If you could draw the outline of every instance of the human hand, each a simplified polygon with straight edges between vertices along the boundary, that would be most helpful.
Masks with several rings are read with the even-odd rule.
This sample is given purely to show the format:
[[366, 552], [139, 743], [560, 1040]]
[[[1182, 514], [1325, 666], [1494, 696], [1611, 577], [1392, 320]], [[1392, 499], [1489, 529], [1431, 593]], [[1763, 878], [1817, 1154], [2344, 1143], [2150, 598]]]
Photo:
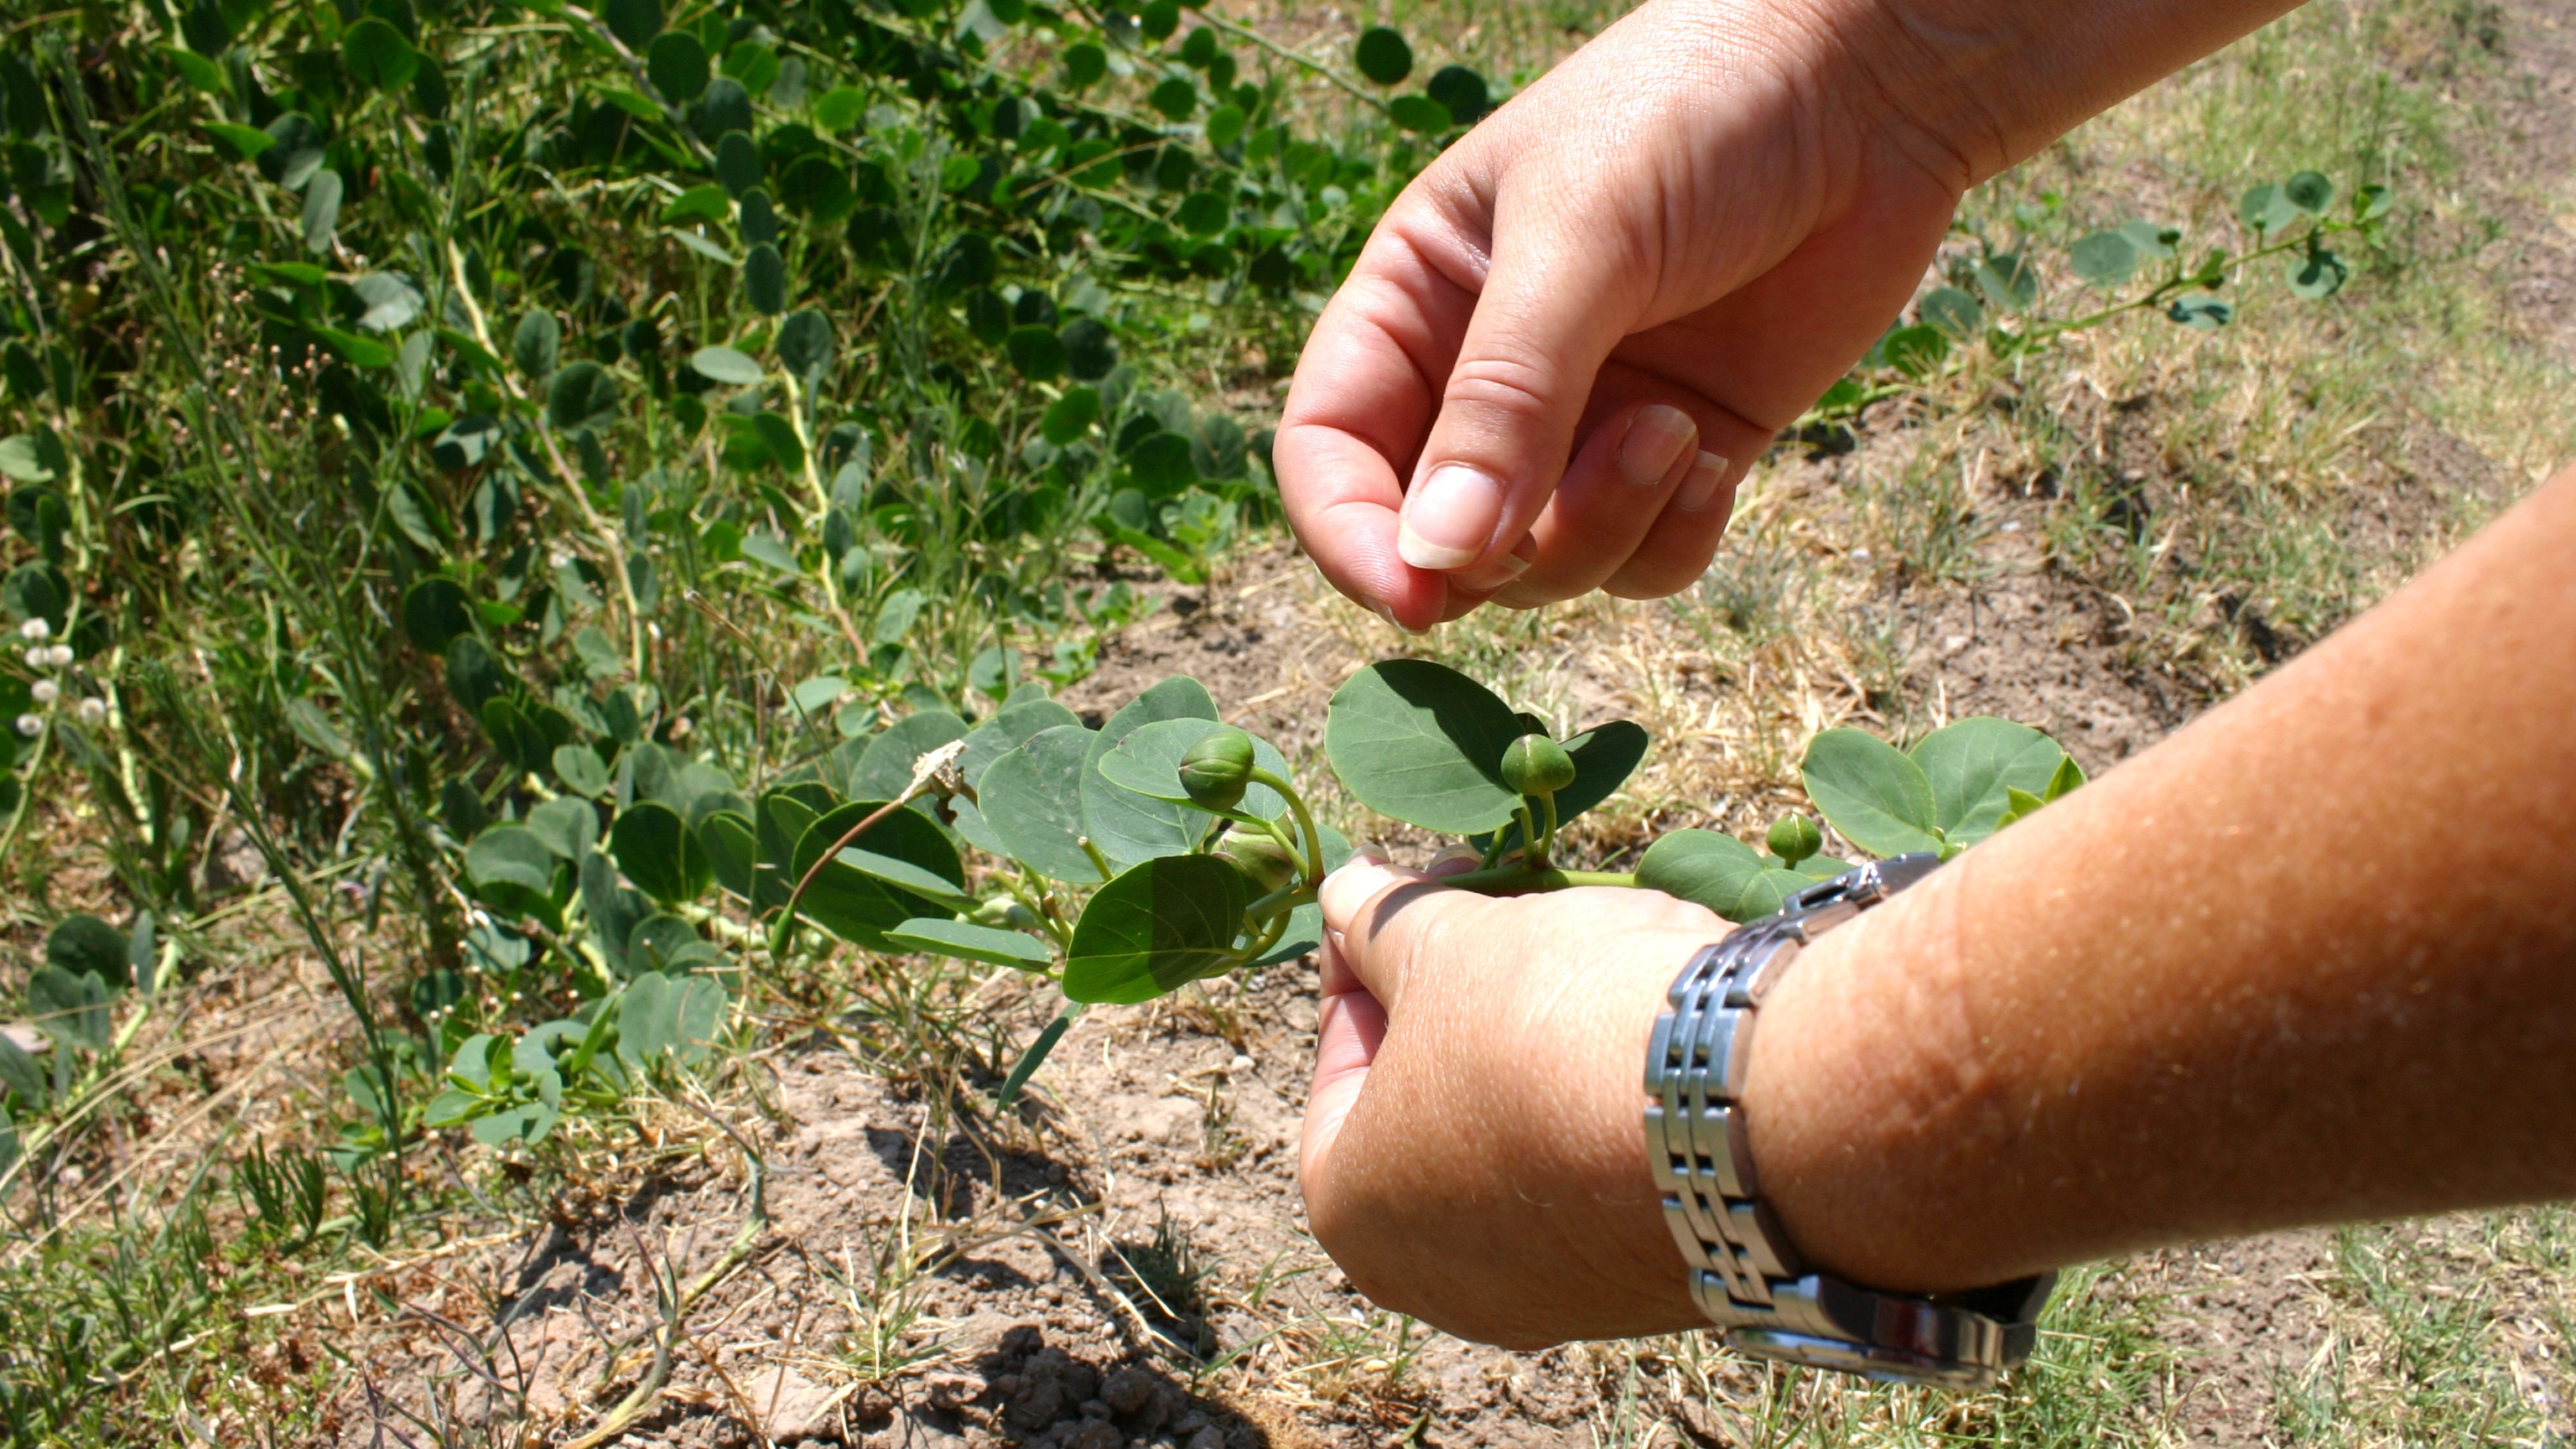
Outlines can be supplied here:
[[1312, 1233], [1370, 1299], [1463, 1337], [1515, 1347], [1676, 1330], [1699, 1322], [1645, 1153], [1640, 1075], [1652, 1026], [1671, 981], [1691, 955], [1732, 928], [1709, 911], [1652, 891], [1594, 888], [1499, 899], [1442, 888], [1425, 875], [1358, 860], [1329, 877], [1320, 895], [1328, 926], [1316, 1078], [1309, 1098], [1300, 1174]]
[[1601, 589], [1635, 598], [1683, 589], [1709, 564], [1745, 466], [1868, 347], [1913, 292], [1976, 166], [1907, 111], [1886, 78], [1898, 48], [1816, 5], [1655, 0], [1627, 16], [1478, 126], [1420, 175], [1389, 211], [1305, 346], [1274, 449], [1284, 504], [1301, 541], [1337, 588], [1410, 630], [1459, 616], [1486, 599], [1524, 608]]

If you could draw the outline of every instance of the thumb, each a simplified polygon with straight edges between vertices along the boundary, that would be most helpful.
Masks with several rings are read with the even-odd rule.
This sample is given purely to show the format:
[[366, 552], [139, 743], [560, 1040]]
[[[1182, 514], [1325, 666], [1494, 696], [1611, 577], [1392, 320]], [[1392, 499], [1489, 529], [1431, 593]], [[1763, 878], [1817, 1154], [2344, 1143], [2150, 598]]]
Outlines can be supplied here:
[[1412, 567], [1443, 572], [1492, 562], [1511, 549], [1541, 511], [1560, 479], [1599, 369], [1633, 320], [1646, 270], [1625, 246], [1572, 219], [1562, 198], [1531, 200], [1523, 193], [1498, 198], [1491, 263], [1402, 509], [1397, 552]]

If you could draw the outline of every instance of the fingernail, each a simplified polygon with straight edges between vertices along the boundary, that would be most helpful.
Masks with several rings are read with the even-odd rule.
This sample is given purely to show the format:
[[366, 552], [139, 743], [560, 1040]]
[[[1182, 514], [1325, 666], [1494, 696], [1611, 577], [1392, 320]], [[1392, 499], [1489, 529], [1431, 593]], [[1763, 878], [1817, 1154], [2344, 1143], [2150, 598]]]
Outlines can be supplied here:
[[1696, 511], [1707, 507], [1716, 494], [1728, 471], [1729, 460], [1721, 455], [1701, 450], [1674, 497], [1675, 505], [1682, 511]]
[[1391, 606], [1383, 603], [1370, 605], [1372, 612], [1400, 632], [1410, 636], [1417, 636], [1423, 632], [1407, 626], [1396, 616]]
[[1653, 404], [1639, 410], [1620, 446], [1619, 463], [1622, 474], [1631, 482], [1644, 487], [1660, 486], [1672, 466], [1696, 440], [1696, 426], [1686, 413], [1665, 404]]
[[1416, 568], [1447, 571], [1470, 563], [1483, 551], [1499, 523], [1503, 508], [1503, 488], [1500, 481], [1473, 467], [1454, 463], [1438, 466], [1407, 495], [1401, 517], [1398, 545], [1399, 557]]

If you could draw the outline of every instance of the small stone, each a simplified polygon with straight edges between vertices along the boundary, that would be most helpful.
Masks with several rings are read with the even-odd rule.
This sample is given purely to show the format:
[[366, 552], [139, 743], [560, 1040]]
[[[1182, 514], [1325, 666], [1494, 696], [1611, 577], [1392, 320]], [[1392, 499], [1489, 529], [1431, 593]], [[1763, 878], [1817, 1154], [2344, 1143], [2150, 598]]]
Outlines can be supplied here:
[[1155, 1378], [1143, 1369], [1131, 1365], [1116, 1369], [1107, 1375], [1101, 1390], [1101, 1399], [1118, 1415], [1132, 1414], [1145, 1407], [1154, 1398]]

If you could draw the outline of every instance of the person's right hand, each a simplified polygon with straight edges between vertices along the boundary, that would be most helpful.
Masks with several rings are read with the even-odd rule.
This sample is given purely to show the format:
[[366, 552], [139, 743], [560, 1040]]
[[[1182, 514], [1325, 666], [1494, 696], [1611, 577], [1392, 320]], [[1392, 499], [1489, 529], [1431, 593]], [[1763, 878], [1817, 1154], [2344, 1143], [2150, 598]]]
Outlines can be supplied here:
[[1309, 336], [1272, 452], [1286, 512], [1301, 542], [1337, 589], [1409, 630], [1459, 616], [1487, 598], [1524, 608], [1601, 589], [1635, 598], [1684, 589], [1710, 562], [1744, 468], [1871, 345], [1918, 286], [1963, 192], [2112, 100], [2279, 11], [2284, 0], [1649, 0], [1465, 134], [1398, 197]]
[[1601, 588], [1631, 598], [1678, 591], [1710, 562], [1742, 470], [1873, 342], [1914, 290], [1976, 165], [1893, 101], [1878, 40], [1837, 29], [1820, 7], [1650, 0], [1468, 133], [1399, 197], [1310, 336], [1273, 451], [1289, 519], [1328, 579], [1408, 629], [1459, 616], [1485, 598], [1528, 607]]

